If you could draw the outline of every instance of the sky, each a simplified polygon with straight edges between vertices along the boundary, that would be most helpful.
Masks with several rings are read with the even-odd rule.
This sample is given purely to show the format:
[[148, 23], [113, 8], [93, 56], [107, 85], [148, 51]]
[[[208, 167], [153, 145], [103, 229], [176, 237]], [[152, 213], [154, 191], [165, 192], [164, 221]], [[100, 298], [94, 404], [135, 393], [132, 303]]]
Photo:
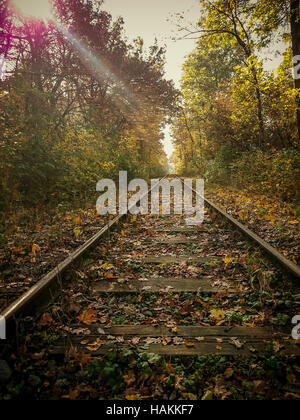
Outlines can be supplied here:
[[[182, 66], [187, 55], [193, 51], [195, 44], [195, 40], [189, 40], [173, 41], [172, 38], [178, 34], [174, 20], [176, 23], [176, 13], [185, 12], [185, 16], [188, 21], [195, 23], [199, 17], [199, 0], [105, 0], [103, 8], [112, 14], [114, 18], [122, 16], [125, 22], [125, 33], [129, 40], [131, 40], [139, 36], [143, 38], [146, 46], [152, 45], [157, 37], [159, 45], [167, 45], [166, 66], [165, 65], [166, 74], [166, 78], [174, 81], [177, 88], [179, 88], [182, 71]], [[168, 126], [165, 131], [164, 147], [169, 158], [174, 151], [172, 143], [170, 129]]]

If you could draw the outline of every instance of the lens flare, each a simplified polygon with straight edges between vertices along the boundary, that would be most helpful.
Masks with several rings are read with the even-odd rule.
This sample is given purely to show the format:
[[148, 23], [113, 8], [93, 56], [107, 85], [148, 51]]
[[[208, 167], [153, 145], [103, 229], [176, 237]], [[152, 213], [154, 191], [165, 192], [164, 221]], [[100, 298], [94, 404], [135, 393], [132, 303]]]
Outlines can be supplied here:
[[22, 16], [35, 19], [48, 20], [52, 18], [52, 7], [51, 0], [11, 0], [11, 4], [14, 10]]

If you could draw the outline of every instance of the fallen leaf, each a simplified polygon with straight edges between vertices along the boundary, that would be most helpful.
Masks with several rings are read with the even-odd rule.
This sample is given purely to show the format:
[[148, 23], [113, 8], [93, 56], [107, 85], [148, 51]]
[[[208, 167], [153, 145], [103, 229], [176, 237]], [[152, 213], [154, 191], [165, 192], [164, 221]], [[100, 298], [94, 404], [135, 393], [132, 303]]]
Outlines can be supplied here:
[[35, 257], [36, 253], [39, 253], [41, 250], [40, 246], [36, 244], [33, 244], [32, 247], [32, 253]]
[[224, 377], [227, 379], [229, 379], [233, 376], [234, 372], [235, 371], [231, 368], [228, 368], [224, 373]]
[[217, 321], [223, 320], [225, 317], [225, 312], [222, 310], [218, 310], [214, 309], [210, 311], [210, 315], [211, 319], [213, 319]]
[[80, 217], [77, 217], [73, 219], [73, 223], [77, 225], [81, 225], [82, 223], [82, 221]]
[[109, 270], [113, 268], [113, 265], [108, 263], [106, 263], [102, 265], [101, 268], [105, 270]]
[[190, 348], [195, 346], [195, 343], [189, 342], [185, 342], [185, 346]]
[[87, 350], [92, 351], [90, 352], [95, 352], [100, 348], [107, 343], [106, 341], [102, 341], [98, 338], [94, 343], [89, 345], [88, 347], [87, 345]]
[[125, 398], [126, 400], [131, 401], [135, 401], [139, 399], [139, 395], [126, 395]]
[[90, 325], [97, 322], [98, 320], [98, 315], [97, 311], [90, 309], [85, 311], [78, 317], [78, 319], [79, 321], [87, 325]]
[[244, 345], [244, 343], [242, 343], [242, 342], [237, 339], [239, 338], [233, 337], [232, 337], [229, 342], [229, 344], [234, 345], [237, 349], [241, 349]]
[[275, 353], [279, 353], [282, 348], [284, 348], [284, 345], [281, 344], [277, 341], [273, 341], [273, 348]]
[[65, 399], [71, 400], [75, 400], [79, 397], [80, 393], [80, 391], [78, 390], [71, 390], [68, 395], [63, 396], [62, 398]]
[[105, 278], [110, 279], [117, 279], [119, 278], [118, 275], [107, 273], [105, 273], [104, 276]]
[[138, 337], [136, 337], [131, 340], [129, 340], [129, 343], [135, 346], [138, 344], [139, 344], [140, 340], [140, 338]]
[[217, 398], [221, 400], [226, 400], [231, 394], [232, 396], [231, 392], [227, 391], [222, 379], [220, 378], [219, 377], [216, 381], [216, 385], [214, 389], [214, 394]]

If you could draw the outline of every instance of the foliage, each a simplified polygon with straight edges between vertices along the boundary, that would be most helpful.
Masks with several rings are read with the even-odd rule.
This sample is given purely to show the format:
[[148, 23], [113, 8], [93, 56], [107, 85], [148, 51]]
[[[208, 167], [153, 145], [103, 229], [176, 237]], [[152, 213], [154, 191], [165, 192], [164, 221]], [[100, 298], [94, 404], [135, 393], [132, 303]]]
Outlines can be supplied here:
[[211, 182], [226, 185], [231, 183], [236, 186], [264, 185], [264, 190], [286, 200], [299, 200], [298, 178], [299, 156], [299, 137], [297, 127], [298, 91], [294, 84], [292, 76], [292, 47], [288, 45], [281, 64], [272, 71], [267, 71], [261, 54], [262, 48], [268, 46], [275, 32], [282, 28], [280, 35], [290, 42], [284, 31], [284, 26], [289, 18], [288, 5], [281, 9], [276, 1], [273, 9], [267, 0], [256, 5], [252, 2], [241, 0], [235, 1], [203, 0], [201, 4], [201, 15], [195, 30], [184, 28], [187, 37], [198, 36], [197, 47], [188, 57], [184, 65], [181, 85], [182, 95], [178, 102], [173, 128], [175, 150], [173, 161], [176, 172], [188, 175], [201, 175]]
[[119, 170], [128, 170], [130, 178], [139, 175], [146, 177], [167, 172], [167, 160], [162, 143], [162, 130], [166, 122], [176, 94], [173, 84], [164, 78], [164, 58], [165, 50], [156, 44], [146, 51], [140, 38], [129, 45], [123, 34], [123, 22], [121, 18], [114, 22], [109, 14], [103, 10], [103, 2], [55, 0], [57, 22], [46, 23], [16, 16], [6, 3], [1, 6], [3, 10], [1, 26], [2, 45], [6, 45], [5, 55], [9, 71], [5, 80], [0, 83], [0, 170], [1, 176], [0, 189], [1, 211], [6, 212], [20, 206], [30, 207], [40, 205], [54, 206], [59, 203], [75, 199], [93, 197], [96, 182], [103, 177], [116, 178]]

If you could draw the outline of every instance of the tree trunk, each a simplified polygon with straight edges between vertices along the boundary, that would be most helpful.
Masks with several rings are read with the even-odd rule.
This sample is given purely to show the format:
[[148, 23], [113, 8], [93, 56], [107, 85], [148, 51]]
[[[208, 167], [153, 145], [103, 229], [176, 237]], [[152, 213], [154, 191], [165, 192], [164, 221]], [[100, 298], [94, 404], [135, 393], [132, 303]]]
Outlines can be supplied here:
[[[300, 0], [291, 0], [290, 3], [291, 11], [291, 15], [290, 19], [291, 23], [292, 47], [294, 57], [300, 56], [300, 23], [299, 19], [300, 15]], [[300, 142], [300, 76], [294, 79], [295, 87], [298, 92], [296, 100], [297, 102], [297, 114], [298, 136]]]
[[253, 76], [255, 86], [255, 90], [257, 102], [257, 116], [259, 124], [259, 137], [258, 146], [261, 147], [265, 142], [265, 126], [263, 116], [263, 111], [262, 96], [256, 69], [254, 66], [251, 71]]

